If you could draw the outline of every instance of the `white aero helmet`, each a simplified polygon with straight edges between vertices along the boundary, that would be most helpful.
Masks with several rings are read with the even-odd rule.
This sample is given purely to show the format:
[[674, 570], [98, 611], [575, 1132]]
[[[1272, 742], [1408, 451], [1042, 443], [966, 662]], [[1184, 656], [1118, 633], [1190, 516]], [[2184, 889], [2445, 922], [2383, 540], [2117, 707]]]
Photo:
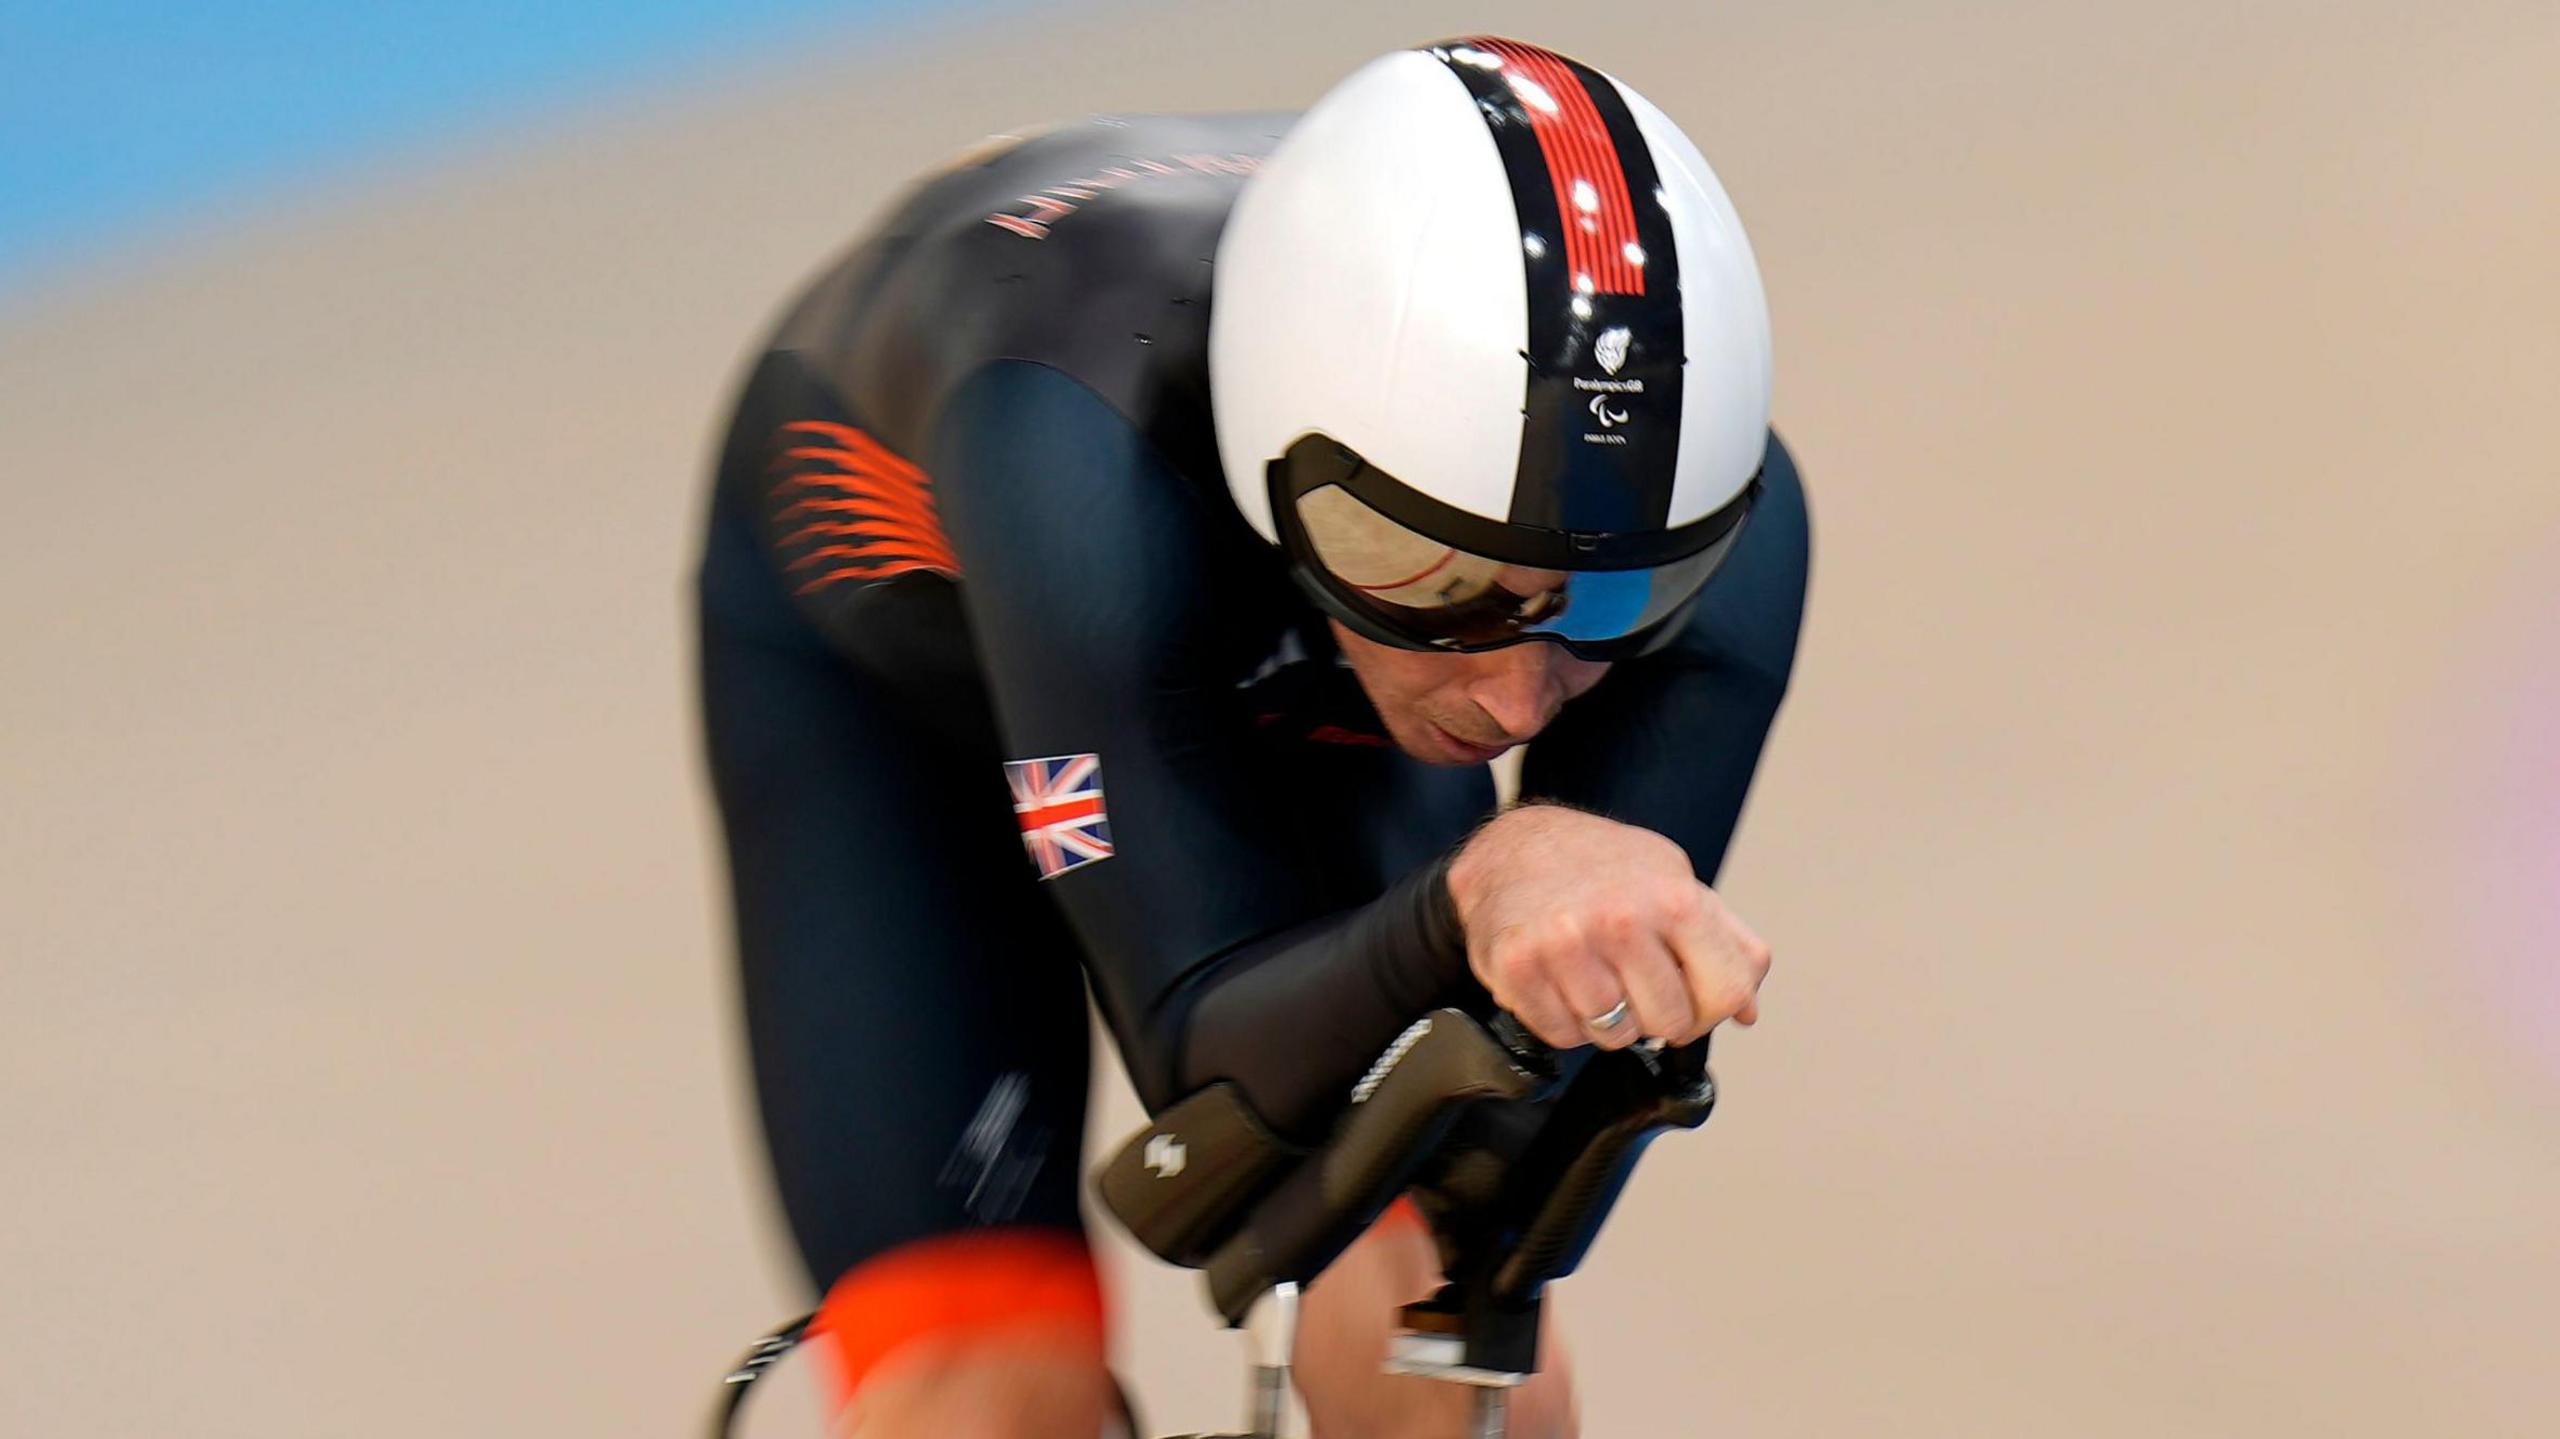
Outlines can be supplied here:
[[1220, 457], [1237, 507], [1265, 539], [1286, 549], [1299, 582], [1324, 611], [1369, 638], [1413, 648], [1472, 650], [1544, 638], [1596, 659], [1638, 652], [1668, 633], [1741, 532], [1767, 445], [1771, 362], [1766, 304], [1753, 254], [1725, 190], [1696, 148], [1654, 105], [1601, 72], [1532, 45], [1481, 37], [1386, 55], [1344, 80], [1298, 120], [1242, 191], [1218, 246], [1208, 355]]

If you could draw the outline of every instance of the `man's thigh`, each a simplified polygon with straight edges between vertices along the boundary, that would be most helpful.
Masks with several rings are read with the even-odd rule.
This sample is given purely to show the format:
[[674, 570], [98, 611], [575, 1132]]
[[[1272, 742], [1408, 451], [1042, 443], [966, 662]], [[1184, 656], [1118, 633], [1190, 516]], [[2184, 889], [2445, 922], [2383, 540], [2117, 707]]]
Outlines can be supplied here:
[[802, 1256], [845, 1340], [891, 1344], [896, 1325], [963, 1327], [1027, 1307], [1099, 1316], [1077, 1205], [1087, 1066], [1086, 1004], [1077, 950], [1025, 861], [998, 759], [952, 724], [831, 648], [792, 610], [743, 516], [715, 515], [704, 566], [700, 663], [706, 739], [727, 842], [737, 928], [741, 995], [758, 1101], [775, 1181]]

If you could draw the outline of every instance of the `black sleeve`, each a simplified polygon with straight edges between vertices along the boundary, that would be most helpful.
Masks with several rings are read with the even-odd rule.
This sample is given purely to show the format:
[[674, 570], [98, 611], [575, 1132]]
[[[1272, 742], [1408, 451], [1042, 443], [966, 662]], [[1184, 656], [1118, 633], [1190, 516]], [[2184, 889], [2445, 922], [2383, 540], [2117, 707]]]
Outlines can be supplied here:
[[1809, 529], [1803, 492], [1792, 458], [1773, 433], [1763, 476], [1765, 488], [1731, 557], [1707, 587], [1679, 634], [1665, 648], [1619, 665], [1591, 692], [1568, 705], [1554, 725], [1529, 746], [1523, 773], [1522, 798], [1558, 800], [1661, 833], [1685, 847], [1700, 878], [1712, 881], [1725, 855], [1771, 724], [1787, 687], [1800, 627], [1809, 565]]
[[1394, 884], [1378, 900], [1245, 946], [1219, 963], [1192, 1003], [1177, 1074], [1184, 1092], [1223, 1080], [1235, 1082], [1267, 1125], [1285, 1137], [1312, 1144], [1343, 1105], [1359, 1073], [1414, 1019], [1444, 1004], [1485, 1011], [1491, 1003], [1468, 969], [1463, 931], [1446, 886], [1446, 854]]
[[1181, 1063], [1190, 1012], [1235, 1013], [1216, 992], [1249, 974], [1319, 1006], [1331, 1002], [1329, 1026], [1292, 1035], [1264, 1056], [1290, 1092], [1345, 1092], [1358, 1073], [1465, 963], [1435, 868], [1386, 889], [1352, 892], [1309, 836], [1301, 795], [1237, 716], [1234, 686], [1275, 633], [1272, 607], [1290, 597], [1249, 532], [1161, 459], [1134, 425], [1072, 377], [1040, 365], [1000, 360], [961, 385], [945, 405], [930, 452], [944, 519], [964, 573], [961, 589], [1009, 759], [1095, 756], [1112, 854], [1062, 872], [1049, 885], [1084, 949], [1098, 995], [1148, 1107], [1167, 1104], [1202, 1067]]

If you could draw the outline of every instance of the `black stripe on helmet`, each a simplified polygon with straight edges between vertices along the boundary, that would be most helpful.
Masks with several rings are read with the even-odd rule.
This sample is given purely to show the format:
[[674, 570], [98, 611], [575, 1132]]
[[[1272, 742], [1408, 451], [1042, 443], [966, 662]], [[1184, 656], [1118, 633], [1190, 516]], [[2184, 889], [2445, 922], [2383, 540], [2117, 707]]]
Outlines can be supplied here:
[[[1523, 435], [1508, 519], [1516, 524], [1588, 536], [1660, 529], [1667, 523], [1676, 473], [1685, 349], [1676, 242], [1651, 153], [1625, 100], [1607, 76], [1575, 61], [1514, 42], [1449, 41], [1426, 49], [1466, 85], [1497, 148], [1519, 217], [1528, 317]], [[1643, 294], [1582, 293], [1566, 261], [1565, 226], [1572, 222], [1528, 105], [1499, 67], [1483, 63], [1494, 45], [1548, 57], [1581, 83], [1625, 180], [1642, 255]]]

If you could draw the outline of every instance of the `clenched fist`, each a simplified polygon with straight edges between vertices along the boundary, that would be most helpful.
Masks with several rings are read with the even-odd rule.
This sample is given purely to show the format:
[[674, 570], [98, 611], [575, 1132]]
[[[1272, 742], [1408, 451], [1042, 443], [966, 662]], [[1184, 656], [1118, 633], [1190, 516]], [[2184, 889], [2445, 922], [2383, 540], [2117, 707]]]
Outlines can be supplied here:
[[1748, 1026], [1757, 1020], [1756, 995], [1771, 962], [1770, 948], [1697, 879], [1682, 848], [1658, 833], [1561, 806], [1533, 804], [1507, 811], [1476, 834], [1451, 863], [1447, 886], [1465, 931], [1472, 970], [1499, 1003], [1551, 1046], [1623, 1048], [1647, 1037], [1685, 1045], [1728, 1018]]

